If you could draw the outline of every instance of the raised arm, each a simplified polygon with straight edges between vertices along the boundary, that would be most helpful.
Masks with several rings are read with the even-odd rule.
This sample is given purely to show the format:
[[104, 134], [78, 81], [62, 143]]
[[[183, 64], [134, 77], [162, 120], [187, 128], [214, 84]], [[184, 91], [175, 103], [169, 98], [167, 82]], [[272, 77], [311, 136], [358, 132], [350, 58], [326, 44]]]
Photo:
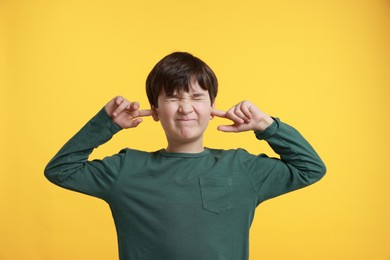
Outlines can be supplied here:
[[270, 146], [281, 158], [269, 158], [263, 154], [256, 157], [250, 157], [244, 164], [245, 172], [249, 180], [259, 196], [259, 203], [265, 200], [309, 185], [317, 181], [323, 177], [326, 171], [326, 167], [314, 149], [296, 129], [282, 122], [278, 119], [273, 119], [268, 115], [264, 113], [249, 101], [243, 101], [229, 109], [228, 111], [214, 110], [212, 115], [225, 118], [233, 121], [233, 125], [223, 125], [218, 127], [219, 130], [226, 132], [239, 132], [253, 130], [258, 140], [266, 140]]
[[139, 110], [139, 104], [136, 102], [130, 102], [126, 99], [122, 97], [115, 97], [75, 135], [66, 143], [48, 164], [45, 169], [45, 176], [53, 183], [62, 187], [105, 199], [108, 197], [112, 186], [120, 173], [122, 163], [125, 153], [121, 153], [99, 160], [88, 161], [88, 158], [94, 149], [111, 139], [113, 135], [123, 128], [130, 128], [138, 126], [142, 120], [138, 117], [149, 116], [152, 112], [149, 110]]

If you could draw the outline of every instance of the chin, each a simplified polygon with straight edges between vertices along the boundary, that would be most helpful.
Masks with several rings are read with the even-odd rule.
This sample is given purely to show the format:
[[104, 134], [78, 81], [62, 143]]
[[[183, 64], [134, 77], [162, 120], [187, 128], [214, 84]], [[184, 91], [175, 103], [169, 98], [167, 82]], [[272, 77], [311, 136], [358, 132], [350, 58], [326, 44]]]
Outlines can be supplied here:
[[184, 140], [188, 141], [188, 140], [192, 141], [190, 140], [196, 140], [200, 138], [201, 138], [201, 134], [198, 133], [193, 131], [181, 131], [180, 133], [180, 137]]

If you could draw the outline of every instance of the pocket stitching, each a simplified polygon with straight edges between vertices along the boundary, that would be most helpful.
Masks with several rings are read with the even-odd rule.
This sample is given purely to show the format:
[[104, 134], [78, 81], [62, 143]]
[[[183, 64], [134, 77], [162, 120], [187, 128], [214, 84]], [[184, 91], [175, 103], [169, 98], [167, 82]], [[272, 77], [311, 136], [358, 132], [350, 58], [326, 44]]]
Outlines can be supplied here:
[[232, 195], [233, 191], [233, 183], [232, 178], [228, 177], [199, 177], [200, 193], [201, 191], [202, 208], [207, 211], [218, 215], [230, 210], [234, 208]]

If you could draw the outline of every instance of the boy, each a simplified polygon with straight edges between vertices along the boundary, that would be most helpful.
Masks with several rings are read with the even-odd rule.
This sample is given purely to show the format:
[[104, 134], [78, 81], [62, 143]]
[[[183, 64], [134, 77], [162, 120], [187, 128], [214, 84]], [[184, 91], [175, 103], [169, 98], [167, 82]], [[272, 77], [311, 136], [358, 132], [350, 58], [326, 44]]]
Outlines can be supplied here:
[[[122, 97], [115, 97], [71, 139], [64, 146], [46, 167], [45, 174], [48, 179], [59, 186], [101, 198], [109, 204], [116, 225], [119, 247], [120, 260], [249, 260], [248, 251], [249, 231], [256, 207], [265, 200], [317, 182], [325, 173], [325, 166], [311, 146], [295, 129], [264, 113], [249, 101], [243, 101], [226, 111], [215, 110], [215, 103], [218, 87], [217, 80], [212, 70], [201, 60], [188, 53], [176, 52], [167, 56], [157, 63], [147, 78], [146, 88], [151, 110], [141, 110], [138, 102], [131, 102]], [[160, 121], [167, 138], [167, 148], [152, 152], [147, 152], [130, 149], [124, 149], [117, 154], [100, 160], [88, 161], [88, 157], [93, 149], [106, 142], [121, 129], [137, 127], [146, 116], [152, 116], [155, 121]], [[232, 124], [217, 127], [220, 131], [229, 132], [254, 131], [256, 139], [266, 140], [281, 159], [269, 158], [265, 155], [254, 156], [242, 149], [228, 150], [211, 149], [203, 147], [203, 136], [209, 121], [214, 116], [230, 119]]]

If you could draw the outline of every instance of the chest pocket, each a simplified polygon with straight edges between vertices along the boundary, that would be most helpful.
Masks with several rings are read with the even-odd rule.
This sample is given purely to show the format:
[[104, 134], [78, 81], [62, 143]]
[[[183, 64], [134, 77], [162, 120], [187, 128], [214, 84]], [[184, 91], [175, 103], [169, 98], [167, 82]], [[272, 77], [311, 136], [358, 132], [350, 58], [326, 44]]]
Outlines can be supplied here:
[[201, 194], [202, 202], [203, 209], [216, 214], [221, 214], [229, 210], [233, 209], [233, 182], [232, 178], [222, 177], [199, 177], [199, 182]]

